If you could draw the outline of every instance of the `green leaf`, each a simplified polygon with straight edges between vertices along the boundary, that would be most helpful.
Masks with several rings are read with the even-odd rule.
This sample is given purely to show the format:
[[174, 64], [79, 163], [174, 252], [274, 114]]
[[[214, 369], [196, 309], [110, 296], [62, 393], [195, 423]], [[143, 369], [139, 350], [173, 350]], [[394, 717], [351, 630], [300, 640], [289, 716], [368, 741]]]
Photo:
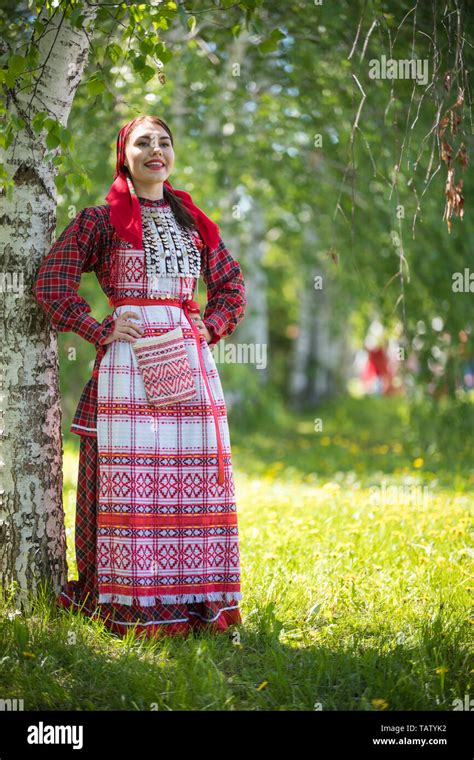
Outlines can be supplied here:
[[271, 34], [270, 37], [259, 45], [258, 48], [261, 52], [265, 54], [277, 50], [279, 41], [286, 36], [278, 29], [274, 29]]
[[58, 131], [60, 140], [63, 147], [67, 147], [71, 143], [72, 139], [72, 134], [71, 130], [66, 127], [61, 125]]
[[154, 42], [150, 39], [144, 39], [139, 41], [139, 48], [140, 50], [145, 56], [153, 52], [154, 46]]
[[40, 52], [38, 46], [31, 46], [26, 56], [27, 66], [29, 68], [34, 68], [38, 64]]
[[147, 65], [146, 64], [139, 72], [141, 79], [145, 82], [147, 82], [155, 75], [156, 71], [155, 69]]
[[10, 146], [13, 141], [14, 136], [12, 126], [13, 125], [9, 124], [5, 132], [4, 143], [4, 148], [6, 149]]
[[109, 20], [111, 15], [109, 10], [103, 7], [98, 10], [96, 18], [96, 23], [101, 23]]
[[155, 55], [161, 62], [166, 63], [172, 58], [172, 52], [166, 48], [164, 44], [161, 42], [155, 46]]
[[87, 90], [90, 95], [95, 96], [101, 93], [105, 90], [105, 85], [102, 79], [100, 79], [97, 77], [92, 77], [87, 84]]
[[13, 89], [17, 80], [17, 75], [16, 75], [9, 71], [5, 71], [3, 77], [4, 81], [8, 88]]
[[48, 130], [49, 131], [57, 131], [59, 127], [60, 126], [58, 121], [48, 116], [44, 121], [44, 125]]
[[167, 20], [168, 19], [162, 18], [161, 19], [152, 21], [152, 25], [155, 30], [166, 30], [169, 28], [169, 24]]
[[7, 188], [14, 185], [14, 182], [12, 177], [5, 168], [4, 164], [0, 163], [0, 186], [3, 188]]
[[[176, 17], [177, 7], [175, 3], [167, 3], [167, 5], [161, 5], [160, 8], [160, 14], [162, 17], [165, 16], [169, 18]], [[173, 6], [175, 7], [170, 7]], [[179, 13], [179, 8], [178, 11]]]
[[144, 68], [146, 64], [146, 57], [142, 55], [136, 54], [135, 53], [135, 57], [132, 58], [132, 65], [135, 71], [138, 72]]
[[55, 132], [51, 131], [53, 132], [49, 132], [46, 138], [46, 143], [48, 150], [52, 150], [60, 145], [61, 141], [59, 135]]
[[120, 46], [116, 43], [112, 43], [107, 46], [106, 50], [106, 54], [114, 64], [119, 60], [122, 54], [122, 50]]
[[11, 121], [15, 127], [17, 131], [19, 131], [24, 128], [25, 124], [25, 121], [20, 117], [12, 113], [11, 112], [10, 117]]
[[131, 19], [136, 23], [138, 23], [144, 19], [145, 15], [144, 11], [147, 9], [145, 4], [133, 4], [129, 6], [129, 14]]
[[15, 54], [9, 58], [9, 71], [12, 75], [17, 76], [22, 73], [25, 69], [27, 64], [26, 58], [17, 54]]
[[40, 133], [44, 127], [46, 116], [47, 118], [47, 112], [39, 112], [32, 118], [32, 127], [35, 132]]

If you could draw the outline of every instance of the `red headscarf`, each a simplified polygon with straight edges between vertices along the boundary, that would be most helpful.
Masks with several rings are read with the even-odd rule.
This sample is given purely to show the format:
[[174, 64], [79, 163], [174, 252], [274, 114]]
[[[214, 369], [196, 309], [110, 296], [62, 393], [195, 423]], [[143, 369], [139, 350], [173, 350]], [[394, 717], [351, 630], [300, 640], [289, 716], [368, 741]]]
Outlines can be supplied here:
[[[125, 139], [130, 129], [134, 126], [137, 119], [133, 119], [121, 128], [117, 138], [116, 155], [116, 168], [113, 182], [105, 199], [110, 203], [110, 220], [120, 237], [131, 243], [137, 248], [143, 249], [142, 234], [142, 224], [140, 204], [133, 184], [130, 178], [123, 170], [123, 166], [125, 158]], [[169, 181], [165, 179], [164, 184], [175, 196], [179, 197], [183, 204], [195, 219], [197, 227], [210, 251], [214, 250], [219, 243], [219, 227], [198, 207], [193, 202], [190, 194], [185, 191], [174, 189]]]

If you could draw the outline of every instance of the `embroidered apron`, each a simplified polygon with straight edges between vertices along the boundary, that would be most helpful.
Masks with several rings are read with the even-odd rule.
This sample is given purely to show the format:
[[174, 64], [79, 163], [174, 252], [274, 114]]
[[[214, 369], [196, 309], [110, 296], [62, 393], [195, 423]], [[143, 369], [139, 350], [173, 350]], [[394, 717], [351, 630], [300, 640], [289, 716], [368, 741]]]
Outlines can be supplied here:
[[158, 601], [165, 603], [241, 600], [238, 527], [227, 413], [221, 383], [211, 349], [190, 318], [190, 306], [201, 267], [200, 238], [197, 232], [190, 232], [178, 225], [167, 202], [159, 201], [142, 206], [144, 251], [116, 237], [111, 260], [111, 283], [115, 317], [127, 310], [140, 315], [134, 320], [146, 328], [142, 336], [159, 336], [180, 326], [196, 389], [196, 398], [159, 408], [149, 402], [131, 342], [118, 339], [107, 345], [98, 373], [97, 436], [99, 478], [97, 532], [97, 560], [99, 601], [150, 606]]

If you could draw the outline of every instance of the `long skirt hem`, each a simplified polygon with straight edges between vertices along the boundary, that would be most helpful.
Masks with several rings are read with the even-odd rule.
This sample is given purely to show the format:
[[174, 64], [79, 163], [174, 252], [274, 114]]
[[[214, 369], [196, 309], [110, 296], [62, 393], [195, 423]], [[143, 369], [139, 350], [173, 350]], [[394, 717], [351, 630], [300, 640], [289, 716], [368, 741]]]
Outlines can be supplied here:
[[94, 618], [102, 621], [108, 630], [124, 637], [131, 629], [136, 636], [151, 638], [160, 638], [167, 635], [187, 636], [192, 632], [200, 631], [211, 633], [221, 633], [226, 631], [232, 626], [241, 624], [242, 620], [238, 604], [218, 602], [201, 602], [177, 605], [156, 604], [153, 608], [141, 608], [115, 604], [96, 604], [94, 592], [79, 591], [78, 581], [69, 581], [56, 599], [57, 607], [78, 612], [92, 619]]
[[[97, 541], [97, 493], [98, 455], [96, 438], [89, 436], [81, 436], [79, 463], [75, 533], [75, 543], [78, 579], [68, 581], [61, 589], [55, 601], [58, 607], [80, 612], [90, 618], [97, 617], [112, 632], [122, 636], [132, 629], [138, 636], [159, 637], [166, 635], [185, 636], [192, 631], [225, 632], [230, 626], [243, 623], [237, 602], [241, 597], [241, 590], [189, 594], [193, 599], [177, 602], [173, 599], [167, 599], [167, 595], [153, 599], [153, 605], [142, 605], [135, 596], [127, 599], [130, 603], [124, 605], [115, 600], [104, 601], [99, 592], [96, 545]], [[213, 597], [217, 592], [218, 598]]]

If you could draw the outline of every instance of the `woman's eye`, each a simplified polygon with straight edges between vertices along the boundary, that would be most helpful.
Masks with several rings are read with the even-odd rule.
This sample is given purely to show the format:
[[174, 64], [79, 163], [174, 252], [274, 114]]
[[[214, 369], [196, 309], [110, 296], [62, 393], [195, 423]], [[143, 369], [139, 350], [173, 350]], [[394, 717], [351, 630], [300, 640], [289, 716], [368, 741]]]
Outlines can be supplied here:
[[[148, 144], [148, 142], [144, 141], [140, 141], [138, 144], [138, 146], [147, 146]], [[166, 148], [170, 147], [170, 143], [168, 142], [164, 143], [161, 144], [161, 146]]]

